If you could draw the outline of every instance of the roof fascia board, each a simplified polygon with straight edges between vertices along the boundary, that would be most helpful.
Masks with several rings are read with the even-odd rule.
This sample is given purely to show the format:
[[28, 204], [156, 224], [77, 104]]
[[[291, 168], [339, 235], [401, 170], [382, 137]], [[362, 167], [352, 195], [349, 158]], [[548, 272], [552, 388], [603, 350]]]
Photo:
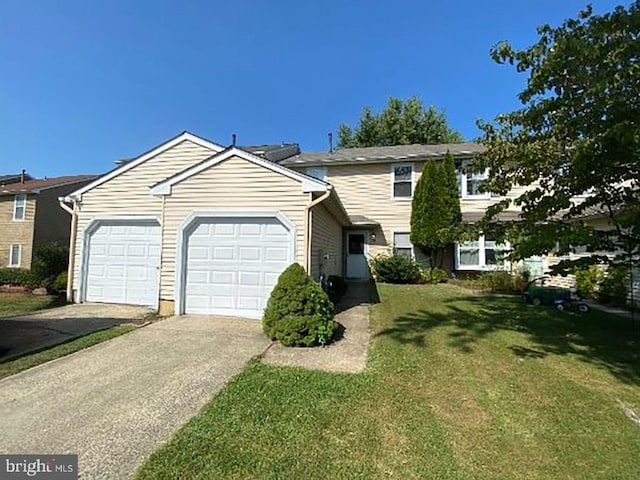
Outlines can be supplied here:
[[[402, 157], [369, 159], [359, 160], [344, 160], [332, 161], [329, 159], [328, 161], [316, 160], [301, 162], [289, 162], [285, 159], [280, 164], [289, 168], [302, 167], [325, 166], [342, 166], [346, 165], [351, 166], [355, 165], [368, 164], [404, 163], [424, 161], [431, 159], [443, 159], [445, 155], [435, 154], [433, 155], [408, 156]], [[451, 154], [453, 158], [462, 160], [471, 159], [480, 152], [477, 153]]]
[[182, 142], [187, 140], [200, 146], [210, 149], [216, 153], [221, 151], [225, 148], [188, 132], [184, 132], [179, 135], [169, 140], [116, 169], [107, 174], [100, 177], [93, 182], [70, 194], [69, 197], [80, 199], [83, 194], [104, 183], [120, 175], [125, 172], [134, 168], [147, 160], [156, 156], [172, 148]]
[[236, 156], [298, 181], [302, 182], [303, 193], [314, 192], [323, 192], [327, 190], [329, 186], [326, 182], [321, 181], [292, 170], [287, 167], [275, 163], [252, 154], [236, 147], [233, 147], [214, 155], [207, 160], [187, 169], [173, 177], [157, 184], [150, 189], [150, 195], [171, 195], [172, 186], [184, 180], [224, 161], [234, 156]]

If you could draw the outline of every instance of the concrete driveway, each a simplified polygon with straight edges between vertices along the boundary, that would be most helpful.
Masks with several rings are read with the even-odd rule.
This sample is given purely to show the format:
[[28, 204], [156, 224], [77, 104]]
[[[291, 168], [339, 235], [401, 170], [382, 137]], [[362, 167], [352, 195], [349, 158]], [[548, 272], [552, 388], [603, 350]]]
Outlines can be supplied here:
[[221, 317], [185, 316], [163, 320], [85, 350], [26, 371], [0, 381], [0, 453], [79, 454], [79, 473], [83, 479], [131, 479], [137, 466], [201, 408], [216, 392], [254, 356], [262, 352], [270, 342], [262, 333], [259, 321]]
[[64, 342], [77, 337], [125, 323], [141, 323], [145, 315], [151, 312], [149, 308], [125, 305], [84, 303], [59, 307], [32, 313], [24, 316], [0, 318], [0, 361], [6, 361], [19, 356]]

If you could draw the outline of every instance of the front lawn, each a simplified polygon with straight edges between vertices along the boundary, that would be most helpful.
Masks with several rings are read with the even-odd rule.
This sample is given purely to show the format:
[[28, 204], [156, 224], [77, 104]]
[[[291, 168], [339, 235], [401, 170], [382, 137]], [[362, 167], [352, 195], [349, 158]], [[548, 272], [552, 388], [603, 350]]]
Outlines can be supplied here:
[[61, 305], [63, 303], [58, 296], [50, 295], [36, 295], [29, 293], [0, 293], [0, 317], [7, 317], [23, 315], [36, 311]]
[[567, 479], [637, 478], [640, 470], [640, 425], [631, 418], [640, 413], [640, 361], [638, 340], [632, 342], [630, 321], [596, 311], [584, 314], [523, 305], [518, 298], [506, 296], [478, 296], [453, 286], [379, 286], [381, 302], [371, 309], [374, 333], [367, 372], [357, 375], [324, 373], [252, 363], [183, 428], [170, 443], [153, 455], [139, 471], [137, 479], [302, 478]]

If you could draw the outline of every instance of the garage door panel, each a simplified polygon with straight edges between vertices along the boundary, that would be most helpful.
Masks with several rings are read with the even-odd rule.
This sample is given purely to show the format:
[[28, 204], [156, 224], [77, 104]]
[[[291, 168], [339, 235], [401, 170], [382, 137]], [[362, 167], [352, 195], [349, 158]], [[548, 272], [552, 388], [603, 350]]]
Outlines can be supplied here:
[[256, 247], [240, 246], [238, 250], [239, 256], [240, 261], [260, 261], [263, 256], [260, 247]]
[[[201, 219], [194, 227], [186, 240], [186, 269], [184, 295], [186, 313], [203, 313], [247, 316], [255, 318], [260, 318], [272, 289], [281, 273], [288, 265], [292, 255], [293, 237], [288, 228], [274, 218], [229, 218], [225, 219]], [[207, 282], [208, 292], [201, 291], [204, 270], [210, 273]], [[199, 298], [204, 294], [209, 296], [208, 311], [202, 312], [203, 304]], [[211, 254], [206, 257], [198, 252], [205, 247]]]
[[90, 301], [113, 303], [124, 303], [141, 305], [156, 306], [158, 297], [158, 273], [160, 257], [160, 225], [148, 222], [129, 224], [125, 222], [121, 224], [104, 223], [91, 232], [88, 239], [87, 267], [85, 291], [85, 300]]
[[211, 257], [215, 260], [227, 260], [231, 261], [235, 260], [236, 256], [236, 252], [234, 247], [222, 246], [211, 246], [212, 253]]

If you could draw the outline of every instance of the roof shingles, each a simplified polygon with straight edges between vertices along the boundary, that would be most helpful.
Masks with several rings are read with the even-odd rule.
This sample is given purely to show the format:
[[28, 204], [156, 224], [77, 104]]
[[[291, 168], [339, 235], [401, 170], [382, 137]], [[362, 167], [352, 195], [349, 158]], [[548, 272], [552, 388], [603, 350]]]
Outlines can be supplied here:
[[430, 145], [418, 145], [420, 144], [389, 146], [339, 149], [329, 152], [311, 152], [303, 153], [284, 159], [280, 163], [287, 166], [336, 164], [341, 163], [363, 163], [386, 162], [409, 161], [430, 158], [441, 158], [448, 152], [455, 157], [470, 157], [486, 150], [482, 145], [471, 142], [466, 143]]
[[77, 175], [73, 176], [66, 176], [43, 179], [36, 179], [28, 180], [23, 183], [19, 182], [4, 185], [0, 185], [0, 195], [7, 194], [32, 193], [36, 193], [43, 189], [50, 188], [67, 184], [71, 184], [91, 180], [98, 177], [95, 175]]

